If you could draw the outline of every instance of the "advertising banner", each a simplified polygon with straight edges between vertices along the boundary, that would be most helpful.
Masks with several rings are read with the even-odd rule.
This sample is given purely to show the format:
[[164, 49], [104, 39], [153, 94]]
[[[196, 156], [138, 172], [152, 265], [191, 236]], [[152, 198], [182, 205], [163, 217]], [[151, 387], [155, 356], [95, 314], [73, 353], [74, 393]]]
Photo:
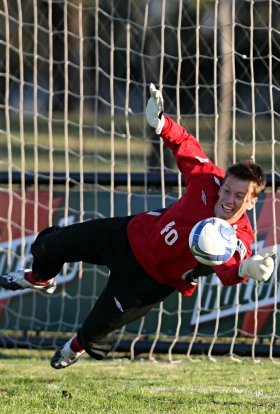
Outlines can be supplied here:
[[[280, 335], [280, 324], [277, 308], [280, 302], [279, 273], [279, 266], [273, 277], [266, 283], [257, 284], [253, 280], [236, 286], [223, 286], [215, 275], [201, 278], [201, 283], [193, 296], [179, 301], [179, 294], [175, 293], [165, 301], [161, 332], [174, 335], [180, 314], [181, 319], [180, 335], [190, 335], [199, 323], [198, 333], [204, 335], [212, 335], [218, 322], [218, 332], [220, 336], [231, 336], [237, 323], [240, 335], [247, 336], [259, 335], [267, 338], [273, 332]], [[47, 332], [72, 332], [80, 325], [100, 294], [108, 279], [108, 270], [104, 267], [98, 267], [87, 264], [72, 263], [64, 266], [63, 272], [57, 278], [58, 287], [53, 296], [28, 290], [18, 291], [0, 290], [0, 328], [7, 330]], [[30, 267], [32, 262], [31, 245], [37, 233], [48, 226], [50, 217], [53, 224], [63, 226], [80, 220], [80, 192], [71, 190], [67, 202], [69, 206], [67, 218], [64, 216], [65, 206], [65, 192], [56, 191], [52, 196], [46, 191], [41, 191], [36, 195], [32, 191], [25, 193], [24, 200], [20, 192], [11, 195], [0, 190], [0, 274], [13, 270]], [[255, 217], [251, 217], [257, 231], [258, 249], [271, 245], [278, 241], [278, 257], [280, 234], [279, 218], [280, 214], [280, 194], [273, 201], [271, 193], [262, 194], [257, 205]], [[99, 217], [108, 217], [110, 213], [110, 193], [105, 191], [96, 193], [88, 191], [83, 193], [84, 215], [83, 220]], [[147, 197], [144, 205], [144, 194], [133, 193], [131, 203], [133, 213], [143, 211], [146, 206], [149, 211], [161, 207], [161, 195], [153, 193]], [[127, 214], [127, 193], [115, 192], [114, 197], [115, 215], [123, 216]], [[154, 309], [146, 316], [143, 332], [150, 333], [155, 332], [158, 324], [158, 309]], [[137, 332], [139, 325], [138, 321], [125, 328], [131, 332]], [[273, 216], [278, 220], [273, 226]], [[171, 194], [169, 200], [175, 196]]]

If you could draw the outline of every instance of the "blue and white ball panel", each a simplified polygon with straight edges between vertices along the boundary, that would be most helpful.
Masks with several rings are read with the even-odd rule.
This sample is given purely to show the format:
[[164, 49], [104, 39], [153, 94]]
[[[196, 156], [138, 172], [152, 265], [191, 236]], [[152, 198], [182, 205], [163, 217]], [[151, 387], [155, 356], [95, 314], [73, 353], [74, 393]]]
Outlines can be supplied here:
[[237, 239], [235, 231], [229, 223], [221, 219], [215, 218], [210, 218], [201, 221], [195, 225], [190, 234], [189, 241], [190, 249], [197, 260], [202, 263], [208, 265], [218, 265], [226, 262], [232, 257], [235, 251], [237, 243]]

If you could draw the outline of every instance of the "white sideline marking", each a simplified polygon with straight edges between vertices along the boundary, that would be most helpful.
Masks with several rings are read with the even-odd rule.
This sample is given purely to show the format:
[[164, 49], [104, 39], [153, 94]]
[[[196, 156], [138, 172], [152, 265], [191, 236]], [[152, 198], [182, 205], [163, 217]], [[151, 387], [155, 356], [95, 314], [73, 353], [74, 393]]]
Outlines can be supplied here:
[[265, 393], [261, 390], [252, 390], [252, 391], [245, 389], [235, 388], [237, 387], [229, 388], [217, 388], [213, 389], [209, 388], [205, 388], [183, 387], [166, 387], [162, 386], [160, 387], [142, 387], [142, 389], [151, 393], [160, 392], [172, 392], [176, 391], [189, 392], [199, 394], [209, 394], [228, 393], [243, 394], [256, 397], [268, 397], [275, 396], [275, 394], [269, 393]]

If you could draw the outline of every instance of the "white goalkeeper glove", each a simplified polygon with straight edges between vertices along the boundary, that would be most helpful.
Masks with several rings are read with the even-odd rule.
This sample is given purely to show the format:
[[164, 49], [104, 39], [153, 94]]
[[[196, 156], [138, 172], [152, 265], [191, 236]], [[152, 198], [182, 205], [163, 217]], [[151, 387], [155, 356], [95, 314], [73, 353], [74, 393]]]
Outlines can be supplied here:
[[268, 280], [272, 274], [274, 269], [274, 261], [272, 257], [276, 253], [277, 247], [275, 246], [271, 246], [263, 249], [255, 255], [247, 259], [240, 264], [238, 273], [241, 278], [247, 277], [252, 278], [260, 282], [264, 282]]
[[146, 108], [146, 117], [148, 124], [152, 127], [156, 129], [156, 134], [160, 134], [164, 125], [165, 121], [163, 114], [164, 104], [163, 97], [161, 92], [155, 88], [155, 86], [152, 82], [150, 85], [150, 94], [151, 96], [148, 101]]

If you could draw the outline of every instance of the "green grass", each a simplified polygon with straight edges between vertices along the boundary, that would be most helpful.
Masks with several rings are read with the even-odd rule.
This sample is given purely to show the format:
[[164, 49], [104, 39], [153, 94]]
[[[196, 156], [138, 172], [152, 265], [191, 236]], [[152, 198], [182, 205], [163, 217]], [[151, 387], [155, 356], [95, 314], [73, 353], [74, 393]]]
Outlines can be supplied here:
[[280, 366], [264, 358], [258, 364], [248, 360], [240, 364], [227, 358], [218, 358], [216, 363], [203, 359], [198, 362], [183, 361], [178, 363], [139, 361], [133, 362], [126, 360], [110, 360], [99, 362], [85, 358], [75, 365], [67, 369], [56, 371], [49, 366], [48, 360], [31, 357], [8, 357], [0, 359], [1, 384], [0, 389], [0, 414], [6, 414], [79, 413], [124, 413], [128, 414], [145, 413], [208, 413], [280, 413], [279, 395], [280, 391]]

